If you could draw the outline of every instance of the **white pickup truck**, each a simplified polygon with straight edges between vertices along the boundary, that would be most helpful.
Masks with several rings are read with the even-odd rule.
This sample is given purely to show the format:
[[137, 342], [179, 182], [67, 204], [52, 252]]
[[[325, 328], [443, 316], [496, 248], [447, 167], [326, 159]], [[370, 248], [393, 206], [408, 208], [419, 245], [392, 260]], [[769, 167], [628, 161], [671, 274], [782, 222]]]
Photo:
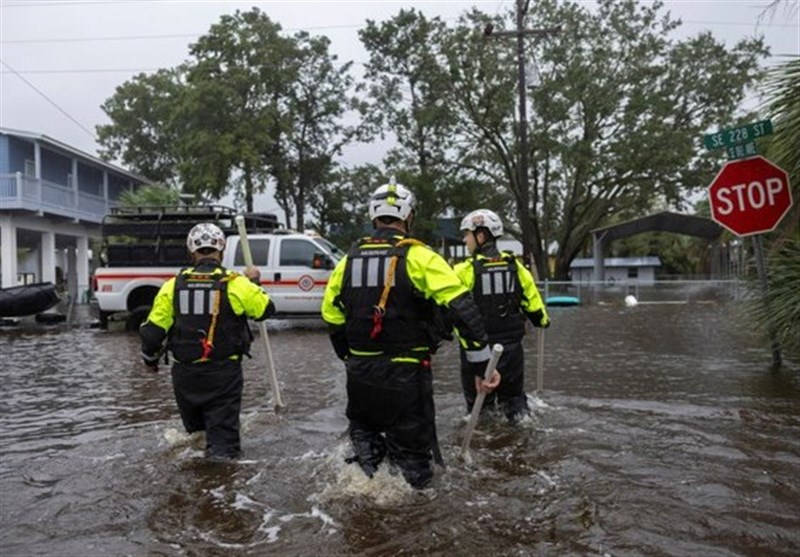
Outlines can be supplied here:
[[[233, 230], [233, 214], [232, 210], [220, 218], [209, 218], [209, 213], [193, 212], [181, 220], [171, 213], [154, 224], [151, 218], [131, 219], [128, 215], [114, 214], [104, 225], [104, 251], [107, 265], [94, 270], [93, 287], [101, 327], [106, 327], [112, 314], [121, 314], [126, 320], [128, 328], [135, 328], [145, 317], [160, 286], [189, 263], [185, 242], [186, 233], [196, 222], [215, 222], [225, 230]], [[318, 317], [324, 290], [333, 267], [344, 254], [334, 245], [320, 236], [274, 228], [269, 232], [261, 232], [247, 232], [253, 263], [261, 270], [261, 283], [276, 306], [276, 318], [305, 317]], [[222, 263], [228, 269], [241, 271], [246, 267], [239, 235], [228, 235]], [[157, 225], [160, 229], [158, 234], [154, 229]]]

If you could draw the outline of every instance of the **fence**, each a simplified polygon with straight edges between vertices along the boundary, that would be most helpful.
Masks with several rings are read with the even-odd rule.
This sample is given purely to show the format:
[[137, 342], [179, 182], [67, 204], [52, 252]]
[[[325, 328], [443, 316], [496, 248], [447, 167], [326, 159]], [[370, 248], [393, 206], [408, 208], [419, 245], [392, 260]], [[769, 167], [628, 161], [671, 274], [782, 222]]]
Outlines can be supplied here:
[[627, 296], [632, 295], [640, 302], [654, 302], [667, 303], [672, 302], [689, 303], [720, 302], [740, 299], [748, 294], [748, 285], [745, 281], [736, 279], [710, 280], [657, 280], [651, 283], [589, 281], [580, 282], [562, 281], [542, 281], [536, 285], [545, 299], [557, 296], [570, 296], [578, 298], [581, 305], [590, 305], [604, 303], [622, 303]]

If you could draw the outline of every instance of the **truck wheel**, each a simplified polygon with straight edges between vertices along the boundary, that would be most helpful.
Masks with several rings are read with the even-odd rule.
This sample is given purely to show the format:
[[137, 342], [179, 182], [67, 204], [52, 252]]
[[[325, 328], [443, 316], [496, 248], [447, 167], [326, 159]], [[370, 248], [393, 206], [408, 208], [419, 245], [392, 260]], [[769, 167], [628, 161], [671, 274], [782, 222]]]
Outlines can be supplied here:
[[99, 328], [106, 330], [108, 329], [109, 317], [112, 313], [100, 310], [98, 316]]
[[130, 311], [126, 323], [126, 331], [138, 331], [140, 325], [147, 317], [152, 306], [142, 306], [139, 306]]

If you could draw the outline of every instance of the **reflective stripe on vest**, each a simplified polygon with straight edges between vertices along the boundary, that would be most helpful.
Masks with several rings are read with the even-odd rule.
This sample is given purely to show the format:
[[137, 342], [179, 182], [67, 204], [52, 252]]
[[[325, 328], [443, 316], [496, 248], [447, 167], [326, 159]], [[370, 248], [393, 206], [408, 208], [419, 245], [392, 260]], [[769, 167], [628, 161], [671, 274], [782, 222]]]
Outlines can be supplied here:
[[522, 293], [517, 270], [516, 261], [513, 255], [505, 253], [492, 259], [478, 258], [473, 258], [473, 270], [475, 274], [475, 282], [473, 289], [475, 300], [484, 318], [484, 322], [490, 342], [496, 342], [505, 343], [520, 340], [524, 334], [524, 317], [521, 312]]
[[[365, 254], [363, 252], [357, 256], [352, 257], [351, 278], [351, 285], [353, 288], [370, 287], [382, 287], [386, 285], [389, 272], [386, 256], [386, 252], [382, 250], [381, 252]], [[395, 286], [394, 276], [389, 284], [392, 288]]]
[[516, 277], [510, 272], [509, 265], [503, 262], [501, 267], [496, 266], [499, 264], [484, 264], [485, 272], [481, 274], [481, 292], [487, 295], [513, 294], [516, 290]]

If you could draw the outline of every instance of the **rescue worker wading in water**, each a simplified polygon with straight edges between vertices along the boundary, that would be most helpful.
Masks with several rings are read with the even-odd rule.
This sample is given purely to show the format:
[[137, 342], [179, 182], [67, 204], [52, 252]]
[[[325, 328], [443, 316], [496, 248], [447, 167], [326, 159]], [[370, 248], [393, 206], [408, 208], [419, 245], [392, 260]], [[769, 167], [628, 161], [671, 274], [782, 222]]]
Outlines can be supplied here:
[[436, 438], [431, 363], [431, 356], [442, 339], [450, 335], [439, 312], [445, 307], [460, 337], [477, 389], [489, 391], [499, 384], [501, 375], [495, 370], [488, 382], [482, 379], [490, 354], [482, 321], [471, 295], [443, 258], [423, 243], [407, 237], [414, 217], [415, 197], [406, 187], [392, 182], [376, 189], [369, 202], [369, 215], [375, 229], [373, 235], [356, 242], [334, 270], [327, 285], [322, 306], [323, 319], [331, 326], [331, 340], [337, 356], [346, 362], [349, 427], [348, 431], [355, 456], [347, 461], [357, 462], [370, 478], [385, 457], [400, 469], [407, 482], [415, 488], [424, 488], [433, 477], [431, 458], [443, 465]]
[[243, 386], [241, 357], [248, 352], [252, 338], [247, 319], [264, 320], [275, 312], [274, 304], [259, 285], [260, 271], [251, 266], [241, 275], [223, 268], [220, 263], [225, 245], [225, 234], [214, 224], [204, 223], [195, 226], [188, 234], [187, 244], [194, 266], [182, 270], [160, 288], [148, 317], [140, 328], [143, 362], [154, 371], [158, 371], [158, 359], [166, 347], [173, 354], [172, 381], [177, 405], [187, 433], [206, 431], [206, 456], [214, 458], [238, 458], [241, 454], [239, 418]]
[[[550, 323], [546, 310], [531, 273], [512, 252], [500, 252], [497, 247], [496, 239], [503, 235], [503, 224], [497, 214], [487, 209], [477, 209], [463, 218], [460, 226], [466, 246], [472, 257], [456, 265], [454, 270], [465, 286], [471, 290], [482, 315], [490, 344], [501, 343], [504, 349], [497, 366], [504, 380], [497, 390], [487, 396], [483, 408], [490, 408], [497, 403], [512, 424], [529, 415], [527, 396], [524, 389], [524, 354], [522, 345], [526, 318], [536, 327], [548, 327]], [[468, 356], [462, 349], [462, 384], [468, 413], [471, 412], [477, 393], [471, 380]]]

